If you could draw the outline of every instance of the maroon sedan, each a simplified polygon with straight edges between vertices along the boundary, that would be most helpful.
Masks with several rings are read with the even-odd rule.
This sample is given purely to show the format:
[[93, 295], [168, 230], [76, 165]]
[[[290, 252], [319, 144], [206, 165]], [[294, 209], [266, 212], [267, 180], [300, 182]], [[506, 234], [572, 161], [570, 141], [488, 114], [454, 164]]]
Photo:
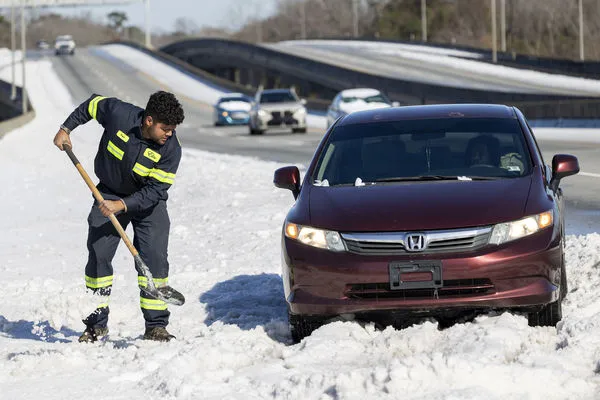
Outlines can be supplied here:
[[399, 326], [416, 317], [431, 316], [443, 321], [485, 311], [509, 309], [527, 313], [530, 325], [554, 326], [561, 318], [561, 303], [567, 291], [564, 258], [564, 212], [560, 180], [579, 171], [578, 161], [573, 155], [555, 154], [550, 167], [546, 164], [525, 117], [517, 108], [500, 105], [458, 104], [402, 107], [356, 112], [340, 118], [327, 132], [318, 148], [301, 185], [298, 167], [290, 166], [275, 171], [274, 182], [277, 187], [290, 189], [297, 200], [284, 221], [282, 240], [283, 280], [293, 339], [298, 341], [330, 319], [372, 320]]

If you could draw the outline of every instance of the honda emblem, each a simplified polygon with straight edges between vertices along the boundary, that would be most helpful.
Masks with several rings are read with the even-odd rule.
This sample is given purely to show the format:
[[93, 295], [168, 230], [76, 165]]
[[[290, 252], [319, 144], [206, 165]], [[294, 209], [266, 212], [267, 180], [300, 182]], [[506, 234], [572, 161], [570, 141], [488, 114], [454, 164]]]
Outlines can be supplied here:
[[406, 249], [409, 251], [416, 252], [424, 250], [426, 245], [425, 235], [423, 234], [408, 234], [406, 237]]

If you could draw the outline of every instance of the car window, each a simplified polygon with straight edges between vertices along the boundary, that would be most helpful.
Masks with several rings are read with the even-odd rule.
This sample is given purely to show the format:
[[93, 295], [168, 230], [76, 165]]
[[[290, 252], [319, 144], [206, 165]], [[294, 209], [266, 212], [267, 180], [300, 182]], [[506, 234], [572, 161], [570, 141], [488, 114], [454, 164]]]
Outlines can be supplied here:
[[299, 100], [294, 96], [292, 92], [263, 92], [260, 97], [260, 103], [272, 103], [291, 102], [295, 102]]
[[330, 185], [354, 184], [358, 177], [361, 181], [375, 183], [396, 178], [411, 178], [423, 176], [465, 177], [510, 178], [520, 177], [530, 173], [531, 165], [529, 151], [517, 120], [492, 118], [449, 118], [445, 119], [410, 120], [342, 125], [334, 128], [323, 147], [312, 180], [319, 182], [327, 180]]

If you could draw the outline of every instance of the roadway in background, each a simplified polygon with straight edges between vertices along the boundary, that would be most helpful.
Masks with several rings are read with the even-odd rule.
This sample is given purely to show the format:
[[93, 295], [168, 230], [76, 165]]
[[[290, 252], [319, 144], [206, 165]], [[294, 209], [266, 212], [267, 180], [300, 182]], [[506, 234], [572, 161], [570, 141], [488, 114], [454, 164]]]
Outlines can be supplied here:
[[[213, 127], [212, 122], [212, 106], [186, 97], [184, 93], [176, 93], [183, 105], [186, 117], [184, 122], [177, 130], [180, 139], [185, 147], [214, 152], [255, 157], [260, 159], [282, 163], [307, 166], [323, 134], [323, 129], [309, 129], [308, 134], [291, 134], [286, 131], [266, 133], [262, 136], [249, 136], [247, 127]], [[151, 93], [164, 88], [160, 83], [117, 60], [108, 56], [97, 48], [79, 48], [75, 56], [55, 56], [51, 53], [32, 52], [31, 57], [48, 57], [52, 62], [56, 71], [71, 93], [74, 102], [78, 104], [86, 99], [93, 93], [109, 96], [115, 96], [143, 107]], [[539, 141], [546, 163], [550, 165], [553, 154], [562, 153], [572, 154], [578, 157], [582, 171], [589, 173], [566, 178], [561, 185], [564, 189], [567, 206], [567, 233], [584, 234], [597, 231], [600, 224], [600, 147], [596, 144]]]

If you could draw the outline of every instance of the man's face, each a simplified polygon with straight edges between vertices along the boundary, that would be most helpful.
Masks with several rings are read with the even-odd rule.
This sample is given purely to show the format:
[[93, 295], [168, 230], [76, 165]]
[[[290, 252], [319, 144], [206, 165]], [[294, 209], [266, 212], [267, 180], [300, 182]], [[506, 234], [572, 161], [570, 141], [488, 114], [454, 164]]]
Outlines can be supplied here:
[[171, 137], [176, 126], [174, 125], [169, 125], [153, 120], [151, 116], [147, 116], [144, 122], [147, 127], [147, 138], [161, 145], [164, 145], [169, 137]]

